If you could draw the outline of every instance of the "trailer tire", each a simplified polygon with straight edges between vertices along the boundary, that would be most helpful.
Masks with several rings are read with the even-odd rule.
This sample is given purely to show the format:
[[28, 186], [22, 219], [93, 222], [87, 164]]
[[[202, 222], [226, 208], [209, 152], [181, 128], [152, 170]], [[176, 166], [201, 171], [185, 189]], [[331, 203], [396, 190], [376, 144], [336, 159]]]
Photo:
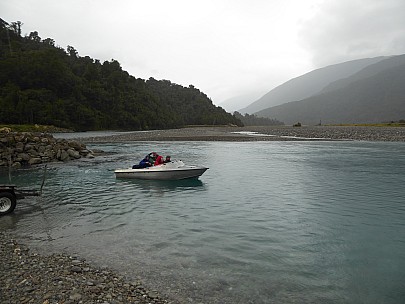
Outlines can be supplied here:
[[3, 215], [13, 212], [16, 206], [16, 199], [15, 195], [9, 192], [0, 192], [0, 216]]

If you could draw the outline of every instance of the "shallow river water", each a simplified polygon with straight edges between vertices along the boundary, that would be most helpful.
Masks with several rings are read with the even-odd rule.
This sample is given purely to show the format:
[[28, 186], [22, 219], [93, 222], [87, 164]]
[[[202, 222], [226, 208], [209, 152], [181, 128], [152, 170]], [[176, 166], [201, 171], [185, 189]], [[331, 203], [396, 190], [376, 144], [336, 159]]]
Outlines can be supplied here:
[[[97, 148], [112, 153], [92, 159], [60, 164], [49, 164], [43, 197], [20, 200], [14, 214], [0, 218], [0, 230], [11, 230], [26, 242], [44, 253], [65, 252], [78, 255], [100, 266], [108, 266], [132, 278], [141, 277], [145, 283], [180, 303], [405, 303], [405, 144], [372, 142], [156, 142], [152, 143], [136, 142], [132, 143], [87, 145], [91, 149]], [[154, 181], [116, 180], [113, 172], [115, 168], [129, 167], [153, 150], [191, 164], [205, 165], [210, 168], [199, 180], [164, 182]], [[26, 187], [38, 187], [42, 177], [42, 168], [12, 172], [12, 183]], [[1, 170], [0, 184], [8, 181], [8, 174]]]

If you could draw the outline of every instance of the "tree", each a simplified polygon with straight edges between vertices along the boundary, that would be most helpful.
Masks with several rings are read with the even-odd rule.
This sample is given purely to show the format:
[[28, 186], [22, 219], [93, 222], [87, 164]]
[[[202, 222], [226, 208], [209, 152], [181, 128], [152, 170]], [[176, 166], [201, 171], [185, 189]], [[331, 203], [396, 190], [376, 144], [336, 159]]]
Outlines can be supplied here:
[[31, 32], [28, 37], [29, 40], [36, 42], [40, 42], [41, 40], [41, 38], [39, 36], [37, 31], [33, 31], [35, 32]]
[[77, 50], [72, 46], [68, 45], [67, 47], [67, 51], [68, 55], [74, 58], [77, 58], [78, 54]]
[[249, 126], [258, 126], [277, 125], [283, 125], [285, 124], [275, 119], [271, 119], [262, 117], [258, 117], [258, 116], [253, 114], [251, 115], [246, 113], [244, 116], [238, 112], [236, 110], [233, 115], [238, 119], [242, 121], [244, 125]]
[[12, 22], [10, 27], [14, 32], [16, 34], [19, 36], [21, 36], [21, 28], [23, 24], [21, 21], [15, 21], [17, 22]]
[[43, 40], [43, 43], [46, 45], [54, 47], [55, 46], [55, 42], [54, 40], [50, 38], [47, 38]]

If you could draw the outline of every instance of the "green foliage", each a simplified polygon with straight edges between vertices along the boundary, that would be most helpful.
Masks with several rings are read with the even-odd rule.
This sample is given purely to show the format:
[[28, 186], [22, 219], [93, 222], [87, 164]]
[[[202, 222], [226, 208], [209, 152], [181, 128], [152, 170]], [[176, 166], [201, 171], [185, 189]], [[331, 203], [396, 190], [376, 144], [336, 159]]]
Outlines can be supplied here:
[[52, 125], [37, 125], [39, 124], [31, 125], [16, 125], [12, 124], [4, 125], [0, 124], [0, 129], [3, 128], [9, 128], [14, 132], [46, 132], [50, 133], [57, 132], [71, 132], [71, 130], [67, 129], [60, 128]]
[[259, 117], [253, 114], [254, 115], [251, 115], [246, 113], [243, 117], [243, 115], [236, 111], [235, 111], [233, 115], [241, 121], [246, 126], [261, 126], [280, 125], [284, 125], [284, 123], [279, 121], [275, 119], [266, 118], [262, 117]]
[[106, 61], [102, 63], [87, 56], [81, 58], [74, 47], [68, 46], [66, 51], [55, 45], [55, 40], [48, 38], [42, 40], [36, 31], [24, 37], [21, 36], [21, 22], [9, 24], [0, 19], [0, 123], [9, 124], [47, 124], [77, 130], [93, 130], [114, 129], [137, 130], [175, 128], [187, 125], [224, 125], [229, 124], [242, 125], [241, 121], [220, 107], [216, 107], [208, 97], [193, 86], [183, 87], [166, 80], [159, 81], [152, 78], [148, 80], [138, 79], [128, 74], [116, 60]]

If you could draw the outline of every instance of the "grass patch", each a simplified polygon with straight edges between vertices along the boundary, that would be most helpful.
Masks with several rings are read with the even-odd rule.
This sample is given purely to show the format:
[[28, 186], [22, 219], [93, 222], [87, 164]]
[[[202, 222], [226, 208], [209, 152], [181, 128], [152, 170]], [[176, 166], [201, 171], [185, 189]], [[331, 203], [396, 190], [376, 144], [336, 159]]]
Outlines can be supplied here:
[[74, 132], [71, 130], [57, 127], [50, 125], [36, 125], [38, 124], [33, 125], [29, 125], [9, 124], [0, 124], [0, 129], [4, 127], [9, 128], [14, 132], [46, 132], [50, 133], [65, 132]]

